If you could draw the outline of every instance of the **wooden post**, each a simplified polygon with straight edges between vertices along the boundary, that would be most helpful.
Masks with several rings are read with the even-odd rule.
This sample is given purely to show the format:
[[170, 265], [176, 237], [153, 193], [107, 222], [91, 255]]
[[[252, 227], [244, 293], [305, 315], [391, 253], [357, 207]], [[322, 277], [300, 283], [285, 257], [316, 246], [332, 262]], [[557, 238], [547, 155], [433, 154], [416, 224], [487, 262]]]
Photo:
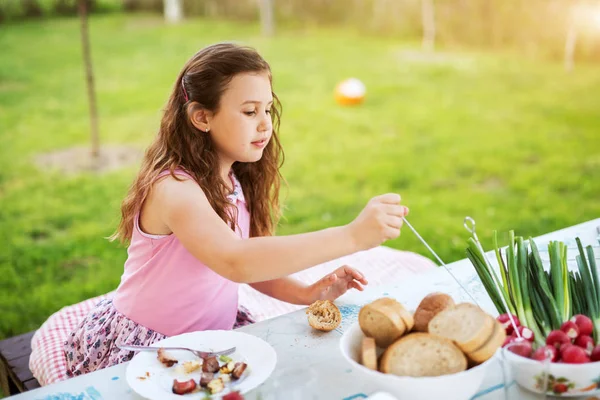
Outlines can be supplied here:
[[568, 26], [566, 39], [565, 44], [564, 67], [567, 72], [572, 72], [574, 65], [574, 56], [577, 38], [577, 34], [574, 22], [572, 18]]
[[422, 0], [422, 19], [423, 35], [422, 44], [423, 50], [428, 51], [433, 51], [435, 46], [435, 37], [436, 33], [435, 18], [435, 10], [433, 0]]
[[268, 36], [273, 36], [275, 31], [274, 25], [273, 0], [260, 0], [260, 13], [261, 23], [263, 35]]
[[95, 161], [99, 158], [99, 142], [98, 121], [95, 92], [93, 71], [91, 58], [87, 18], [87, 0], [79, 0], [79, 10], [81, 25], [81, 38], [83, 53], [84, 64], [86, 76], [88, 98], [91, 127], [91, 155]]
[[181, 21], [183, 17], [182, 0], [163, 0], [164, 11], [164, 15], [166, 22], [171, 23], [176, 23]]

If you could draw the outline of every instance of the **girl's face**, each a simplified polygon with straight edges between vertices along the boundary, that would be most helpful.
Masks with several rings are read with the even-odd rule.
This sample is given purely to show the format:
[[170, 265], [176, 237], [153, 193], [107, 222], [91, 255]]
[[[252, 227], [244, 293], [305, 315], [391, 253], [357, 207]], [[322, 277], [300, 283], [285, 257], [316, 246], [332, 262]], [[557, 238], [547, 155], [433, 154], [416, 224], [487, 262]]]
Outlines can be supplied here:
[[230, 165], [236, 162], [256, 162], [262, 157], [263, 151], [270, 141], [272, 134], [271, 108], [273, 101], [271, 86], [268, 73], [243, 73], [235, 76], [231, 81], [222, 96], [218, 111], [208, 117], [208, 124], [209, 132], [218, 152], [222, 165]]

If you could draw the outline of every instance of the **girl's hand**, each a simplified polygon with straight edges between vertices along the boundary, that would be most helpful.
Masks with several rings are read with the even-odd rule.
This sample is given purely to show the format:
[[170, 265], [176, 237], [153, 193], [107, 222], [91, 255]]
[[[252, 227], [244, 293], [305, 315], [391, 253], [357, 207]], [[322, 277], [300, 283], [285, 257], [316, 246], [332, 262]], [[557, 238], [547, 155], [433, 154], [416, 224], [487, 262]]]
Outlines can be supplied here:
[[308, 287], [308, 300], [307, 304], [311, 304], [315, 301], [320, 300], [329, 300], [333, 301], [348, 291], [349, 289], [354, 288], [360, 291], [364, 290], [361, 285], [367, 285], [368, 283], [362, 274], [357, 270], [346, 265], [339, 268]]
[[385, 241], [398, 237], [403, 223], [403, 217], [407, 215], [409, 211], [407, 207], [400, 205], [401, 196], [397, 194], [390, 193], [375, 197], [371, 199], [355, 220], [346, 226], [350, 234], [351, 239], [359, 250], [365, 250], [380, 245]]

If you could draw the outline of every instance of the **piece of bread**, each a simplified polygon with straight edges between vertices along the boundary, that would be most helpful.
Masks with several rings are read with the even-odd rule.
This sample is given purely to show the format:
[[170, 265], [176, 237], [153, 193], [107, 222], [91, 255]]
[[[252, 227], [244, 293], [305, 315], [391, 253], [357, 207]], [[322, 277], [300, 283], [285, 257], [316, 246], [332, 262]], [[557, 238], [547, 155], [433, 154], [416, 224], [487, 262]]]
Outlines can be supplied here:
[[365, 336], [374, 338], [378, 347], [385, 348], [396, 340], [409, 330], [403, 318], [409, 318], [406, 314], [410, 315], [399, 302], [390, 298], [381, 298], [362, 307], [359, 313], [358, 322]]
[[309, 306], [306, 312], [310, 326], [318, 330], [325, 331], [330, 331], [336, 328], [340, 325], [342, 318], [340, 311], [334, 303], [328, 300], [318, 300]]
[[501, 323], [495, 320], [490, 316], [492, 318], [494, 327], [492, 335], [489, 338], [482, 346], [474, 351], [467, 354], [467, 356], [471, 362], [475, 364], [479, 364], [484, 362], [491, 358], [495, 353], [503, 344], [506, 338], [506, 333]]
[[447, 308], [454, 306], [455, 303], [451, 296], [440, 292], [435, 292], [429, 294], [422, 299], [415, 312], [414, 317], [414, 330], [420, 332], [428, 332], [428, 325], [430, 321], [434, 317], [440, 312]]
[[462, 351], [466, 353], [472, 352], [480, 348], [491, 336], [494, 328], [494, 319], [477, 306], [470, 303], [462, 303], [452, 307], [448, 308], [438, 313], [430, 322], [428, 326], [428, 332], [440, 336], [453, 340]]
[[450, 340], [445, 338], [425, 333], [412, 333], [403, 337], [387, 348], [382, 358], [380, 367], [382, 372], [402, 376], [418, 377], [433, 376], [437, 376], [456, 373], [466, 370], [467, 366], [467, 359], [463, 352]]
[[361, 364], [370, 369], [377, 371], [377, 363], [376, 344], [374, 339], [369, 337], [365, 337], [362, 342], [361, 355]]
[[405, 324], [406, 329], [405, 334], [409, 332], [413, 329], [415, 322], [413, 315], [401, 305], [401, 306], [398, 310], [402, 319]]

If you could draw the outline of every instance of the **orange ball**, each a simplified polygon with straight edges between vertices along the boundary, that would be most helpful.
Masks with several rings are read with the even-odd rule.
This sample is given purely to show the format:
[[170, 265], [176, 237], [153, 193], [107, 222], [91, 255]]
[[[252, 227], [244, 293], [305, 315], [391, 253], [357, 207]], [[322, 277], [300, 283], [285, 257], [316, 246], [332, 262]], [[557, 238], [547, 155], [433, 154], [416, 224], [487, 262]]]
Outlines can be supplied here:
[[359, 104], [363, 102], [366, 94], [366, 88], [364, 84], [358, 79], [354, 78], [349, 78], [339, 83], [336, 87], [334, 93], [336, 102], [341, 105], [355, 105]]

